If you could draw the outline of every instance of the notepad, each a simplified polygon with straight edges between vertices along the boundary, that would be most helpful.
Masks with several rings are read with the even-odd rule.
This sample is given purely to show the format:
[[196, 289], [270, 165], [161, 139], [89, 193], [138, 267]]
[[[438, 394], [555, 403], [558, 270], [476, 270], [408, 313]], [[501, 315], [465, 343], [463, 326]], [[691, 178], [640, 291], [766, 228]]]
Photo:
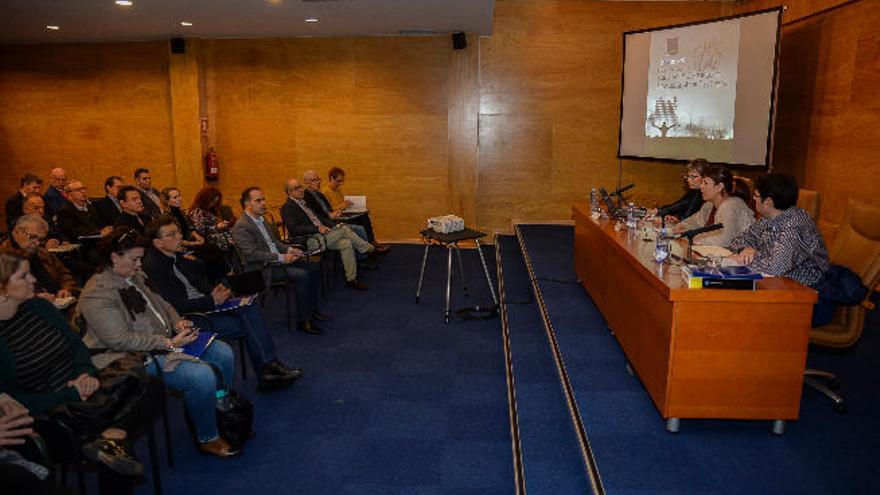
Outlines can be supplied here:
[[344, 211], [346, 213], [362, 213], [367, 212], [366, 200], [366, 196], [345, 196], [345, 200], [350, 202], [351, 206], [347, 207]]

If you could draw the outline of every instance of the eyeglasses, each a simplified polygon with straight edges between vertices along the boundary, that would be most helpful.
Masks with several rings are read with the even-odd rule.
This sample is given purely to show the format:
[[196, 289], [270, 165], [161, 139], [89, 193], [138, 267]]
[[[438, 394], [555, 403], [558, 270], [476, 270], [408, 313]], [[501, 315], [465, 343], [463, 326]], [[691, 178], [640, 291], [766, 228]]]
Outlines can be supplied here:
[[294, 187], [293, 186], [293, 190], [299, 190], [303, 189], [303, 186], [302, 185], [298, 185]]
[[163, 235], [158, 236], [159, 238], [172, 237], [176, 236], [181, 235], [181, 231], [179, 229], [175, 229], [168, 232], [167, 232]]
[[692, 180], [699, 179], [701, 176], [697, 174], [686, 174], [685, 173], [684, 178], [688, 180]]
[[37, 241], [38, 243], [42, 243], [46, 238], [46, 236], [42, 236], [25, 231], [23, 231], [23, 233], [28, 240], [33, 241]]

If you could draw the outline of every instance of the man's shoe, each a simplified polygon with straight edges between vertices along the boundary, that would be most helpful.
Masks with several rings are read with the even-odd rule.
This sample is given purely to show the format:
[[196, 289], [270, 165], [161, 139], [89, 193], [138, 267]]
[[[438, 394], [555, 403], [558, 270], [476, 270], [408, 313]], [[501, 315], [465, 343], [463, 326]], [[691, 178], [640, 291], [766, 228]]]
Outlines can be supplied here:
[[273, 361], [261, 367], [260, 374], [267, 373], [268, 375], [279, 376], [291, 380], [299, 379], [303, 374], [302, 368], [290, 368], [279, 361]]
[[219, 437], [214, 440], [209, 442], [199, 444], [199, 450], [201, 454], [213, 455], [220, 458], [226, 458], [235, 456], [240, 454], [241, 450], [234, 447], [221, 437]]
[[144, 471], [143, 465], [132, 457], [128, 450], [126, 442], [122, 440], [116, 440], [101, 437], [93, 441], [82, 446], [81, 451], [86, 458], [93, 462], [99, 462], [107, 466], [111, 471], [124, 476], [138, 477], [142, 475]]
[[376, 243], [373, 244], [374, 250], [374, 252], [378, 254], [384, 254], [390, 251], [390, 245], [386, 244]]
[[368, 290], [368, 286], [356, 279], [351, 279], [353, 280], [346, 281], [346, 287], [348, 287], [363, 291], [364, 291]]
[[303, 321], [298, 324], [298, 329], [303, 332], [309, 334], [316, 335], [320, 335], [326, 333], [322, 329], [313, 324], [308, 320]]
[[332, 317], [328, 315], [323, 314], [316, 310], [315, 309], [312, 313], [312, 319], [316, 321], [323, 322], [327, 322], [332, 321]]

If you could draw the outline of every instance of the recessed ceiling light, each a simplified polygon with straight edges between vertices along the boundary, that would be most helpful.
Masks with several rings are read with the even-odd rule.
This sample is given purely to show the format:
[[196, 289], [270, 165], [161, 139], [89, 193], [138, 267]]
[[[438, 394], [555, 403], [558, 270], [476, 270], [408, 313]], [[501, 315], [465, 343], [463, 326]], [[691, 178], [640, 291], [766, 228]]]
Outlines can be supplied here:
[[48, 25], [47, 24], [46, 29], [54, 31], [60, 30], [60, 26], [56, 25]]
[[304, 22], [309, 23], [315, 23], [319, 22], [319, 19], [315, 17], [308, 17], [304, 19]]
[[188, 27], [193, 26], [193, 23], [188, 21], [181, 21], [180, 24], [181, 26], [185, 26]]
[[132, 0], [115, 0], [115, 4], [119, 5], [120, 6], [125, 6], [125, 7], [134, 5]]

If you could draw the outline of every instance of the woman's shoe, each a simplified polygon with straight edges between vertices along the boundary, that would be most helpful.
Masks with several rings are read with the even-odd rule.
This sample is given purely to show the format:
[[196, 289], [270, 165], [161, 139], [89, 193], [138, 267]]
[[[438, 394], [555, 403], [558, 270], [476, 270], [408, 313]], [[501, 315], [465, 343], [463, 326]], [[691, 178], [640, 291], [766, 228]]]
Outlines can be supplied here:
[[203, 454], [207, 454], [222, 458], [232, 457], [240, 454], [241, 450], [232, 446], [221, 437], [219, 437], [212, 441], [199, 444], [199, 451]]

